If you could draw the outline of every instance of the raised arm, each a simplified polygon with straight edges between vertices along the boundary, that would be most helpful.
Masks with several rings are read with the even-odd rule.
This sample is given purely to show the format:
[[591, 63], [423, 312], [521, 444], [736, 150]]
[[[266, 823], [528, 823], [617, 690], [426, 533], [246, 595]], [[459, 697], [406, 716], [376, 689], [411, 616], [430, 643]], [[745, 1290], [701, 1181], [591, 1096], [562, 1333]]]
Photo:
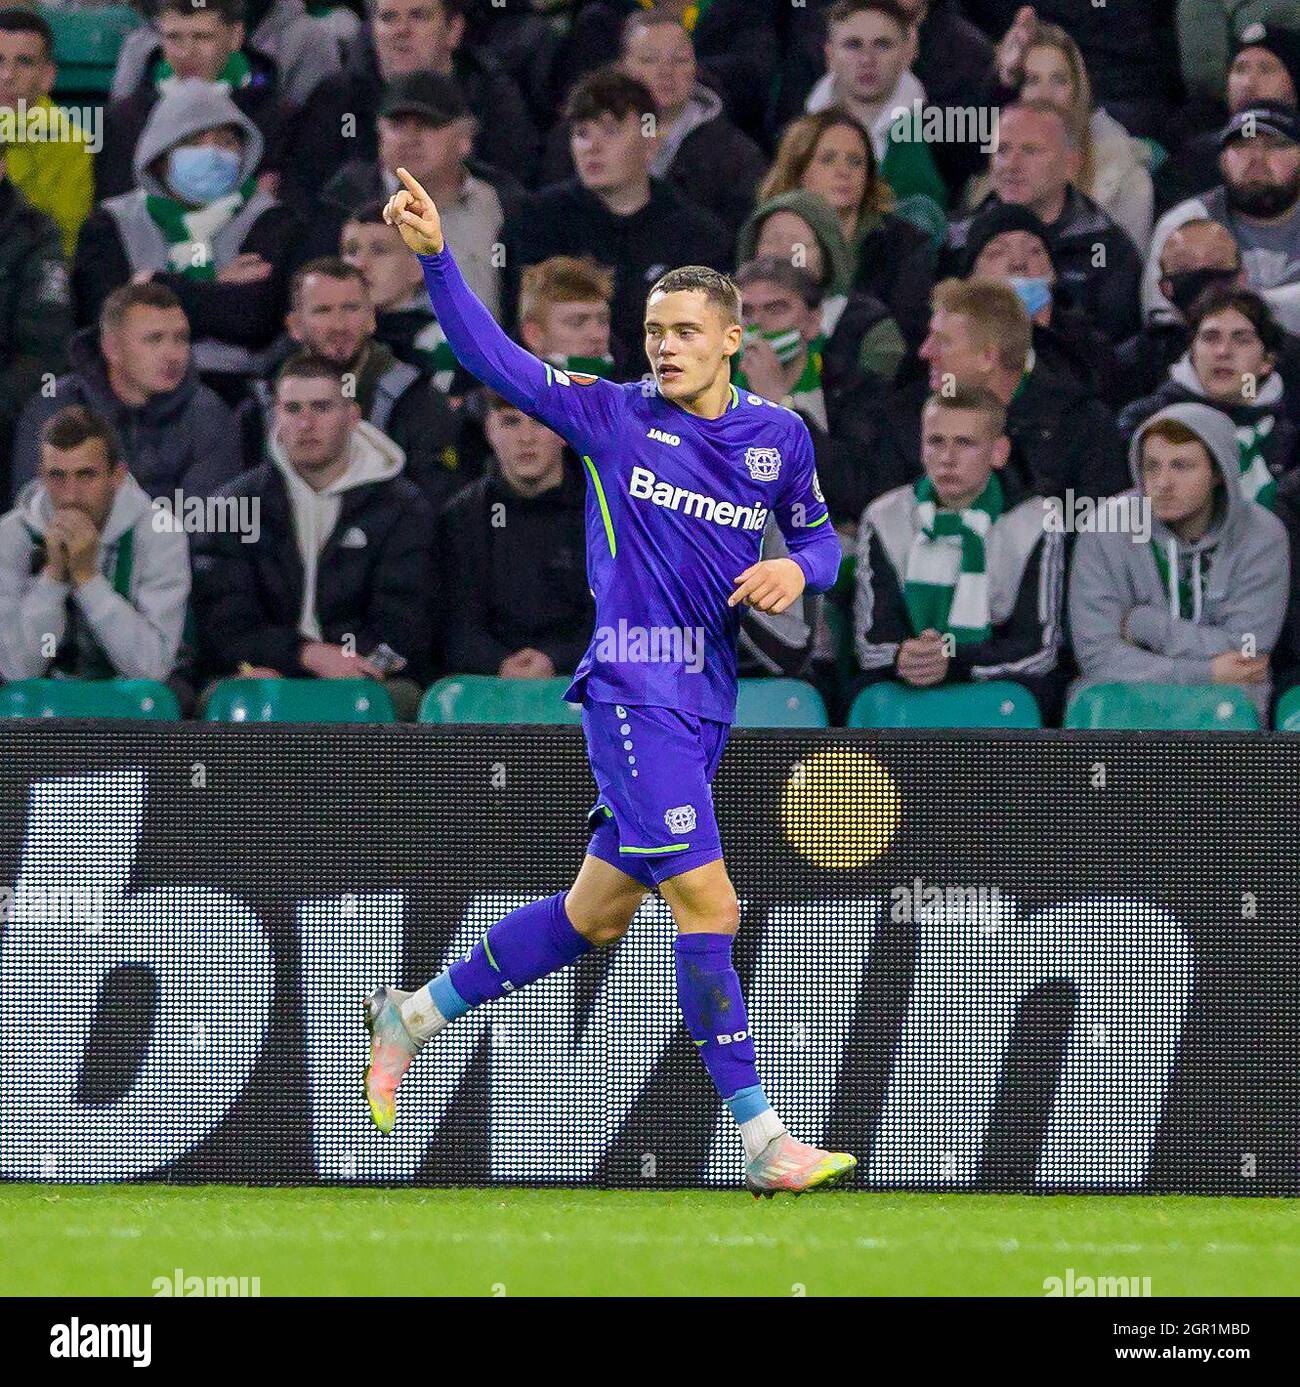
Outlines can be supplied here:
[[420, 257], [430, 302], [454, 355], [473, 375], [529, 415], [541, 421], [585, 451], [593, 434], [605, 434], [622, 393], [617, 386], [594, 377], [561, 371], [538, 359], [512, 340], [466, 284], [444, 240], [440, 218], [432, 199], [405, 169], [395, 171], [405, 186], [385, 205], [385, 220], [398, 228], [406, 245]]

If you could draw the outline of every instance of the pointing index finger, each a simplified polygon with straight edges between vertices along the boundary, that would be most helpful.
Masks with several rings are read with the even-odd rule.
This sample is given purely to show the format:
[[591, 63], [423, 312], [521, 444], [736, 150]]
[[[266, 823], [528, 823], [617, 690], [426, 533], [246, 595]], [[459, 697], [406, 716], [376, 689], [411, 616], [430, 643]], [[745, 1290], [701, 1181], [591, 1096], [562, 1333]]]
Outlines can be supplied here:
[[397, 176], [409, 191], [423, 201], [426, 206], [431, 205], [432, 201], [420, 184], [405, 168], [399, 166], [396, 170]]

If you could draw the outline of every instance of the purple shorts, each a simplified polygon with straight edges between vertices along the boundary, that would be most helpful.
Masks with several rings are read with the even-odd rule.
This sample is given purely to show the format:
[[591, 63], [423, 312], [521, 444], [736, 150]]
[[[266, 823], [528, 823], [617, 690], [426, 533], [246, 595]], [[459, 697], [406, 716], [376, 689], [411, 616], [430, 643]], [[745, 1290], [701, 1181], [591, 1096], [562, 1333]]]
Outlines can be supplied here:
[[588, 851], [648, 887], [723, 857], [710, 787], [726, 744], [730, 725], [661, 707], [610, 704], [585, 699], [582, 722], [599, 797], [587, 818], [593, 831]]

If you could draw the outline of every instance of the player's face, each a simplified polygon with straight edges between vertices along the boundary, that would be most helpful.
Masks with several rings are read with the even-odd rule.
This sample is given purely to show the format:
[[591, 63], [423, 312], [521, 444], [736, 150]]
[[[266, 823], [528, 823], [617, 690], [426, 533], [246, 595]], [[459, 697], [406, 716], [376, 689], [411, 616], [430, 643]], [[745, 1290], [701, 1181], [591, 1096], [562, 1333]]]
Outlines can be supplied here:
[[1191, 361], [1197, 376], [1210, 398], [1223, 403], [1240, 403], [1253, 397], [1260, 383], [1272, 372], [1273, 358], [1266, 352], [1253, 323], [1236, 309], [1228, 308], [1203, 319], [1191, 345]]
[[696, 80], [696, 62], [692, 41], [684, 29], [674, 25], [658, 24], [652, 27], [639, 27], [634, 29], [624, 50], [623, 67], [633, 77], [644, 84], [652, 94], [661, 113], [680, 110], [690, 98]]
[[288, 324], [291, 335], [306, 348], [340, 367], [352, 362], [375, 329], [374, 313], [364, 286], [352, 278], [336, 279], [320, 274], [310, 274], [303, 280], [298, 307], [289, 314]]
[[1250, 47], [1242, 50], [1232, 62], [1227, 78], [1227, 105], [1233, 114], [1256, 102], [1269, 101], [1291, 106], [1296, 103], [1297, 93], [1286, 68], [1272, 52], [1264, 48]]
[[699, 289], [652, 294], [647, 305], [645, 321], [645, 349], [651, 370], [663, 397], [676, 400], [695, 398], [714, 384], [720, 374], [729, 370], [729, 360], [739, 346], [741, 331], [740, 325], [726, 323], [722, 314]]
[[550, 303], [543, 312], [542, 339], [537, 354], [546, 357], [556, 356], [605, 357], [610, 355], [610, 307], [603, 301]]
[[128, 310], [121, 324], [102, 335], [103, 352], [113, 374], [135, 390], [153, 396], [175, 390], [183, 381], [190, 359], [190, 328], [185, 313], [179, 308], [160, 308], [138, 305]]
[[858, 212], [864, 196], [868, 177], [867, 153], [860, 132], [843, 124], [826, 129], [819, 139], [801, 181], [804, 190], [820, 195], [840, 214]]
[[633, 184], [645, 176], [650, 154], [650, 144], [638, 113], [630, 112], [621, 119], [608, 112], [596, 118], [574, 122], [570, 134], [571, 152], [579, 178], [585, 187], [594, 192], [610, 191]]
[[165, 59], [180, 78], [198, 78], [211, 82], [217, 78], [228, 59], [243, 44], [244, 28], [242, 24], [228, 24], [216, 14], [199, 12], [188, 15], [168, 13], [161, 16], [157, 23]]
[[824, 280], [825, 260], [820, 243], [808, 222], [796, 213], [783, 209], [773, 213], [765, 219], [760, 230], [754, 254], [756, 258], [772, 255], [787, 261], [797, 268], [806, 268], [820, 282]]
[[928, 334], [918, 354], [929, 366], [929, 389], [935, 393], [951, 386], [965, 387], [985, 385], [996, 364], [996, 358], [991, 348], [982, 345], [974, 330], [974, 326], [966, 316], [939, 309], [932, 313]]
[[380, 223], [348, 223], [344, 229], [340, 246], [341, 258], [361, 270], [374, 309], [381, 312], [396, 308], [411, 298], [423, 280], [418, 260], [407, 251], [396, 228]]
[[274, 425], [276, 434], [290, 464], [309, 481], [314, 474], [328, 470], [345, 457], [358, 413], [356, 405], [344, 398], [337, 382], [324, 378], [288, 377], [277, 385]]
[[495, 408], [489, 411], [484, 422], [484, 433], [507, 481], [522, 490], [532, 490], [550, 481], [559, 482], [563, 466], [563, 440], [546, 427], [515, 408]]
[[38, 34], [0, 32], [0, 106], [13, 107], [20, 100], [31, 104], [51, 91], [56, 74], [56, 70], [45, 50], [44, 42]]
[[974, 264], [974, 275], [981, 278], [1004, 279], [1013, 277], [1040, 278], [1055, 282], [1055, 276], [1050, 257], [1041, 240], [1031, 232], [1011, 231], [994, 236], [982, 249]]
[[922, 423], [922, 463], [942, 507], [959, 508], [973, 502], [984, 489], [993, 470], [1005, 461], [1004, 441], [993, 434], [989, 418], [980, 411], [929, 405], [924, 411]]
[[1204, 446], [1198, 442], [1175, 444], [1154, 435], [1145, 439], [1142, 445], [1140, 472], [1143, 489], [1149, 498], [1153, 515], [1168, 526], [1189, 520], [1203, 510], [1212, 495], [1218, 478], [1218, 471]]
[[386, 80], [423, 69], [445, 71], [463, 32], [463, 18], [446, 16], [441, 0], [379, 0], [373, 12], [372, 31], [381, 73]]
[[887, 15], [871, 12], [859, 12], [834, 26], [826, 42], [824, 52], [827, 70], [833, 74], [837, 86], [850, 100], [865, 102], [883, 101], [889, 96], [912, 57], [910, 31], [903, 30]]

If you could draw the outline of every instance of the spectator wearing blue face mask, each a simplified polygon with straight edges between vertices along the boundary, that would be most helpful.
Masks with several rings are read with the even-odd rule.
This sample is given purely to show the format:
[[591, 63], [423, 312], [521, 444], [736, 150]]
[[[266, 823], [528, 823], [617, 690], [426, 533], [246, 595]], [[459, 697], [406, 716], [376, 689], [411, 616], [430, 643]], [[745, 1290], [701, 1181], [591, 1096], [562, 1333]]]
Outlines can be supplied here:
[[151, 279], [174, 290], [192, 327], [194, 362], [206, 381], [232, 401], [242, 396], [245, 380], [262, 375], [285, 314], [289, 280], [300, 258], [305, 234], [295, 214], [257, 187], [253, 176], [262, 156], [262, 136], [253, 121], [218, 87], [198, 79], [184, 79], [166, 91], [154, 107], [134, 152], [135, 190], [106, 200], [83, 225], [72, 276], [79, 322], [95, 321], [106, 296], [124, 282]]
[[1017, 293], [1031, 321], [1034, 358], [1057, 376], [1068, 377], [1116, 408], [1126, 401], [1115, 348], [1089, 317], [1069, 305], [1058, 278], [1050, 233], [1031, 209], [1016, 204], [992, 203], [972, 220], [967, 240], [966, 276], [1004, 281]]

